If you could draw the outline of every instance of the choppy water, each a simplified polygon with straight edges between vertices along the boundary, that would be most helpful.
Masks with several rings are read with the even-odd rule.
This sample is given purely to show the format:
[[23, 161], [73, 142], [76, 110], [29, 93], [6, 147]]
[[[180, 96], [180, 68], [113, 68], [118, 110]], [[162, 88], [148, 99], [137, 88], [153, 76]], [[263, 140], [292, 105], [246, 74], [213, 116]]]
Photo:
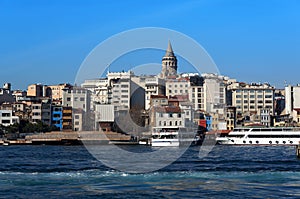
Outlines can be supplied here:
[[[96, 197], [101, 198], [280, 198], [287, 197], [300, 198], [300, 160], [295, 156], [295, 147], [248, 147], [216, 146], [208, 156], [202, 159], [198, 158], [198, 147], [192, 147], [177, 161], [167, 167], [155, 172], [142, 174], [129, 174], [108, 168], [96, 160], [87, 152], [83, 146], [12, 146], [4, 147], [0, 146], [0, 198], [7, 198], [92, 198]], [[146, 150], [145, 146], [126, 146], [127, 150], [139, 152]]]

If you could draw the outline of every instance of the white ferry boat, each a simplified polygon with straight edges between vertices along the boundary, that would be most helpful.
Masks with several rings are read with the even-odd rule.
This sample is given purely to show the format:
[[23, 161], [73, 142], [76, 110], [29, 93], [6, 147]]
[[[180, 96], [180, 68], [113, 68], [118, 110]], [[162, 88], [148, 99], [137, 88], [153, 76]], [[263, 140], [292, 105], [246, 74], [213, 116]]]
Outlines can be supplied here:
[[152, 136], [150, 140], [151, 146], [156, 147], [161, 147], [166, 146], [175, 147], [179, 146], [180, 142], [179, 141], [178, 131], [159, 131], [157, 132], [152, 132]]
[[300, 129], [298, 128], [287, 127], [281, 128], [276, 127], [272, 128], [237, 128], [235, 129], [226, 136], [224, 137], [217, 137], [216, 139], [217, 143], [221, 144], [232, 145], [298, 145], [300, 141]]

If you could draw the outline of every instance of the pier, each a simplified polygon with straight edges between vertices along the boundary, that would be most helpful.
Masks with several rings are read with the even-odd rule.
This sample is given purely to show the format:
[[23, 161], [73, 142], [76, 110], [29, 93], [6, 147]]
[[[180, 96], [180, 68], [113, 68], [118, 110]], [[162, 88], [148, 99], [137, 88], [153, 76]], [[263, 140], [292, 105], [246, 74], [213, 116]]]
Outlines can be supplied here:
[[72, 131], [68, 132], [58, 132], [40, 133], [32, 135], [29, 135], [22, 139], [16, 139], [12, 140], [4, 138], [5, 139], [0, 140], [0, 145], [36, 145], [40, 144], [51, 145], [72, 145], [93, 144], [91, 143], [98, 144], [136, 144], [138, 143], [133, 141], [131, 136], [114, 132], [109, 132], [87, 131]]

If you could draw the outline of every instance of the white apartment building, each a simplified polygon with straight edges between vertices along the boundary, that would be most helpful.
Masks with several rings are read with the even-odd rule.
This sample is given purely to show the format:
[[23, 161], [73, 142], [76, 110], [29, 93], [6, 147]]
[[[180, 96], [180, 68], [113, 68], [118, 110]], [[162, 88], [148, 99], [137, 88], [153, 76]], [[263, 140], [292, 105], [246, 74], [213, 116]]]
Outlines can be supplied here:
[[12, 110], [0, 110], [0, 125], [7, 126], [17, 123], [19, 123], [19, 117], [15, 116], [12, 115]]
[[165, 83], [166, 89], [166, 96], [169, 97], [177, 95], [189, 95], [189, 93], [190, 83], [189, 78], [183, 78], [179, 77], [181, 78], [167, 79]]
[[202, 74], [203, 79], [204, 78], [203, 91], [205, 96], [204, 99], [204, 109], [206, 112], [224, 114], [224, 110], [226, 102], [226, 86], [224, 82], [227, 77], [222, 76], [214, 74]]
[[108, 97], [111, 98], [111, 104], [113, 104], [115, 108], [115, 110], [126, 110], [130, 109], [131, 86], [131, 78], [134, 74], [133, 72], [129, 71], [127, 72], [110, 72], [107, 74], [108, 80], [108, 85], [110, 89], [111, 87], [111, 91], [108, 92]]
[[165, 129], [176, 129], [185, 127], [185, 118], [184, 114], [179, 107], [164, 107], [156, 106], [158, 107], [153, 107], [153, 109], [151, 113], [151, 127], [153, 128], [160, 129], [158, 128]]
[[81, 85], [81, 87], [86, 89], [90, 91], [91, 93], [91, 98], [90, 106], [91, 104], [91, 109], [94, 110], [95, 103], [96, 104], [107, 104], [111, 103], [110, 89], [109, 88], [108, 83], [108, 79], [106, 78], [102, 78], [98, 79], [86, 80]]
[[79, 87], [72, 87], [74, 88], [69, 88], [63, 89], [62, 105], [65, 106], [69, 106], [73, 108], [74, 109], [81, 109], [85, 112], [91, 111], [90, 110], [90, 105], [91, 99], [90, 101], [91, 94], [89, 90]]
[[292, 116], [294, 121], [297, 121], [297, 111], [294, 109], [299, 109], [300, 107], [300, 84], [299, 84], [295, 86], [291, 86], [291, 85], [285, 87], [285, 112], [286, 114], [290, 114], [290, 116]]

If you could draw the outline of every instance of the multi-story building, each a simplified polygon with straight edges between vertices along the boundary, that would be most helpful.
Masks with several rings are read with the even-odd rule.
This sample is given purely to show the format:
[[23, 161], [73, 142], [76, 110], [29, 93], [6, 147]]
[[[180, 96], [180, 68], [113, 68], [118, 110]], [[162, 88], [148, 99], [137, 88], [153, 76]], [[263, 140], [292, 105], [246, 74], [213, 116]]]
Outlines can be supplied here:
[[270, 110], [270, 114], [273, 115], [274, 113], [274, 87], [273, 87], [266, 83], [264, 84], [257, 84], [253, 83], [251, 84], [239, 83], [238, 82], [228, 86], [228, 90], [231, 94], [231, 105], [236, 107], [237, 114], [247, 115], [249, 116], [254, 114], [258, 115], [261, 113], [260, 110], [265, 110], [266, 109]]
[[166, 89], [166, 96], [169, 97], [176, 95], [189, 95], [189, 93], [190, 83], [189, 78], [185, 77], [178, 77], [180, 78], [167, 79], [165, 83]]
[[203, 84], [204, 84], [204, 79], [201, 77], [197, 75], [190, 77], [190, 84], [191, 86], [189, 88], [189, 98], [193, 105], [193, 108], [196, 110], [205, 110], [205, 96]]
[[205, 94], [204, 101], [204, 110], [210, 113], [213, 113], [224, 114], [224, 111], [226, 103], [226, 86], [224, 82], [227, 78], [227, 77], [222, 76], [214, 74], [201, 74], [204, 79], [203, 89], [204, 96]]
[[72, 116], [72, 107], [66, 106], [68, 107], [63, 107], [62, 112], [62, 129], [65, 131], [72, 131], [73, 127]]
[[17, 123], [19, 123], [19, 117], [15, 116], [13, 116], [12, 110], [0, 110], [0, 125], [7, 126]]
[[184, 114], [179, 107], [169, 106], [164, 107], [160, 106], [155, 106], [151, 108], [150, 115], [150, 124], [152, 128], [160, 129], [158, 128], [165, 129], [177, 129], [185, 127], [185, 119]]
[[20, 120], [29, 120], [29, 117], [30, 109], [25, 103], [19, 102], [14, 102], [16, 103], [12, 103], [12, 107], [13, 113], [14, 115], [19, 117]]
[[30, 97], [50, 97], [51, 95], [51, 90], [48, 86], [40, 84], [32, 84], [28, 86], [27, 92], [27, 96]]
[[62, 114], [63, 107], [59, 105], [55, 105], [53, 106], [52, 107], [52, 115], [51, 113], [52, 119], [52, 123], [51, 121], [52, 125], [53, 125], [60, 129], [61, 131], [62, 129], [62, 116], [63, 112]]
[[101, 78], [97, 79], [85, 80], [84, 83], [81, 84], [81, 87], [86, 89], [90, 91], [91, 93], [91, 109], [94, 110], [94, 107], [92, 107], [96, 104], [107, 104], [111, 103], [111, 96], [109, 95], [111, 91], [110, 92], [110, 88], [108, 84], [108, 78]]
[[115, 110], [129, 110], [131, 105], [130, 101], [131, 95], [131, 78], [134, 74], [130, 71], [128, 72], [110, 72], [107, 74], [108, 80], [108, 87], [109, 85], [108, 97], [111, 98], [111, 104], [115, 105]]
[[82, 109], [74, 109], [73, 112], [73, 130], [76, 131], [80, 131], [84, 130], [83, 127], [83, 119], [84, 113]]
[[57, 105], [61, 105], [62, 104], [63, 90], [63, 89], [67, 88], [71, 88], [73, 87], [69, 84], [65, 83], [61, 84], [55, 85], [49, 85], [47, 89], [51, 89], [51, 95], [52, 103]]
[[31, 113], [30, 118], [31, 122], [35, 123], [39, 121], [41, 121], [42, 118], [41, 117], [42, 110], [41, 106], [42, 108], [42, 103], [32, 103], [31, 108]]
[[150, 100], [152, 95], [165, 95], [165, 81], [162, 79], [158, 77], [154, 76], [150, 77], [147, 77], [145, 80], [145, 110], [149, 110], [150, 106]]
[[295, 86], [291, 86], [291, 85], [285, 87], [285, 114], [289, 114], [293, 119], [293, 121], [297, 121], [297, 111], [300, 107], [300, 84], [299, 84]]
[[4, 88], [0, 88], [0, 105], [5, 102], [11, 103], [15, 101], [15, 100], [12, 94], [11, 88], [11, 84], [9, 83], [5, 83], [3, 87]]
[[235, 128], [236, 124], [236, 107], [232, 106], [227, 106], [225, 110], [226, 114], [226, 118], [227, 130], [233, 130]]
[[45, 124], [49, 125], [50, 127], [51, 123], [51, 105], [50, 101], [46, 100], [45, 101], [39, 102], [35, 102], [31, 104], [31, 109], [30, 118], [31, 122], [37, 123], [35, 122], [41, 121]]
[[85, 111], [83, 112], [89, 112], [90, 110], [90, 102], [91, 102], [90, 98], [91, 94], [89, 90], [79, 87], [74, 87], [72, 88], [67, 88], [63, 89], [62, 100], [62, 105], [65, 107], [71, 107], [75, 109], [81, 109]]
[[270, 127], [271, 125], [271, 116], [270, 109], [261, 109], [260, 112], [260, 123], [265, 126]]

